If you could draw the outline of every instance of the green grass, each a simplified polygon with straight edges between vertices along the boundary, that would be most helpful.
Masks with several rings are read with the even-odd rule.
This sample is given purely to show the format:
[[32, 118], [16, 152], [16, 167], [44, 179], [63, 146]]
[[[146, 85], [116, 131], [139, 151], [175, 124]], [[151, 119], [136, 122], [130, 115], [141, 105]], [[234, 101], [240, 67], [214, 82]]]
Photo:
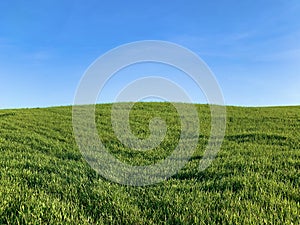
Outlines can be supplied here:
[[[214, 161], [205, 171], [199, 172], [198, 167], [209, 136], [210, 124], [210, 112], [207, 105], [197, 105], [201, 129], [198, 148], [186, 166], [177, 174], [161, 183], [146, 187], [135, 187], [120, 185], [109, 181], [96, 174], [81, 156], [72, 133], [72, 107], [59, 107], [36, 109], [0, 110], [0, 224], [167, 224], [300, 224], [300, 107], [279, 107], [255, 108], [227, 107], [227, 131], [222, 147]], [[141, 138], [147, 138], [150, 134], [147, 121], [154, 116], [159, 116], [165, 119], [168, 125], [167, 136], [158, 148], [145, 152], [131, 150], [118, 141], [111, 127], [110, 114], [111, 104], [97, 105], [96, 118], [99, 134], [107, 149], [120, 160], [133, 165], [149, 165], [163, 159], [170, 154], [178, 142], [180, 131], [180, 122], [175, 110], [169, 103], [137, 103], [130, 113], [132, 132]]]

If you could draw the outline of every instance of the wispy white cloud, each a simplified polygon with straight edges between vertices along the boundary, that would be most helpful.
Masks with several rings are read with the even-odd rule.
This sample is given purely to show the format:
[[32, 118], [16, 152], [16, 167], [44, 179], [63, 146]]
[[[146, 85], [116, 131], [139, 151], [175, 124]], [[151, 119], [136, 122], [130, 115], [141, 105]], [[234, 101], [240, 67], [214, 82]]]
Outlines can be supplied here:
[[295, 49], [285, 50], [269, 54], [263, 54], [257, 57], [256, 60], [262, 62], [279, 62], [277, 61], [286, 62], [291, 62], [300, 61], [300, 48]]
[[252, 35], [253, 37], [254, 32], [243, 32], [239, 33], [235, 33], [229, 36], [229, 39], [232, 41], [236, 41], [245, 40], [243, 39], [251, 38]]
[[19, 60], [17, 59], [25, 60], [28, 62], [34, 62], [47, 60], [53, 57], [53, 50], [48, 48], [34, 48], [30, 49], [26, 48], [23, 47], [18, 44], [11, 42], [8, 39], [0, 38], [0, 57], [5, 59], [8, 55], [14, 55], [14, 60]]
[[231, 58], [246, 57], [252, 50], [251, 45], [253, 39], [257, 38], [258, 32], [255, 30], [245, 30], [238, 32], [232, 32], [212, 34], [203, 36], [191, 35], [187, 34], [174, 36], [169, 37], [168, 40], [180, 44], [189, 48], [197, 52], [201, 55], [217, 57]]
[[170, 38], [170, 40], [188, 47], [203, 56], [218, 57], [225, 59], [233, 59], [244, 60], [254, 62], [279, 62], [277, 61], [291, 62], [300, 61], [300, 45], [299, 41], [300, 35], [300, 31], [294, 31], [266, 37], [264, 31], [254, 30], [247, 31], [218, 34], [204, 37], [189, 35], [186, 34]]
[[9, 39], [5, 38], [1, 37], [3, 38], [0, 37], [0, 49], [4, 49], [16, 47], [16, 45], [12, 43]]
[[38, 51], [26, 52], [28, 53], [23, 53], [23, 57], [27, 59], [27, 60], [31, 60], [36, 62], [37, 61], [42, 61], [50, 59], [53, 55], [50, 50], [36, 50]]

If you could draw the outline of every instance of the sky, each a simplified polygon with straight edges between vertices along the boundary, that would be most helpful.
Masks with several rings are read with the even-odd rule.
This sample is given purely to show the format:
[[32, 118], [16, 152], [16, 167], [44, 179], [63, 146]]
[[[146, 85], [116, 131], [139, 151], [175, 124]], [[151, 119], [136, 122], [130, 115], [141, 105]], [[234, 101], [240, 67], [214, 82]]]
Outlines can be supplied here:
[[[184, 1], [172, 0], [134, 1], [96, 0], [84, 1], [74, 0], [30, 1], [12, 0], [10, 1], [0, 1], [0, 109], [11, 108], [43, 107], [73, 104], [75, 93], [81, 78], [89, 66], [100, 56], [117, 46], [136, 41], [147, 40], [162, 40], [176, 43], [189, 49], [202, 58], [213, 72], [221, 88], [227, 105], [247, 106], [300, 105], [300, 0], [252, 0], [202, 1], [198, 0]], [[108, 86], [101, 101], [106, 102], [111, 101], [110, 91], [120, 88], [127, 80], [122, 76], [116, 76]], [[177, 75], [177, 82], [185, 83], [187, 90], [189, 85], [185, 78]], [[155, 65], [150, 68], [146, 65], [143, 69], [145, 74], [153, 73]], [[194, 96], [195, 101], [203, 102], [200, 96]], [[169, 74], [176, 71], [169, 69]], [[166, 72], [165, 68], [159, 72]], [[132, 76], [137, 78], [139, 74]]]

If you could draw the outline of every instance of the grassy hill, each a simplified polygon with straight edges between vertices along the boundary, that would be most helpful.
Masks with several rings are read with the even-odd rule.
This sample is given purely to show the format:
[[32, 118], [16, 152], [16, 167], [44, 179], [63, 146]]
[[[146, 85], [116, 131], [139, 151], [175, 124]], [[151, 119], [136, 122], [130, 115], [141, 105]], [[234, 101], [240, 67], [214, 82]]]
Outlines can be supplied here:
[[[210, 121], [210, 112], [207, 105], [198, 105], [201, 131], [197, 150], [187, 165], [176, 175], [161, 183], [146, 187], [133, 187], [120, 185], [104, 179], [91, 169], [81, 155], [72, 133], [72, 107], [64, 107], [6, 110], [0, 110], [0, 224], [119, 224], [123, 223], [134, 224], [158, 224], [162, 223], [183, 224], [300, 224], [300, 107], [278, 107], [256, 108], [227, 107], [227, 129], [224, 142], [215, 160], [205, 171], [199, 172], [198, 165], [209, 137]], [[111, 104], [97, 105], [96, 120], [100, 137], [105, 145], [118, 159], [133, 165], [146, 165], [154, 163], [166, 157], [175, 147], [178, 142], [180, 122], [174, 108], [169, 103], [137, 103], [130, 113], [132, 131], [141, 138], [149, 135], [148, 122], [151, 117], [158, 115], [166, 120], [168, 127], [167, 136], [158, 148], [144, 152], [131, 150], [118, 141], [113, 132], [110, 119]]]

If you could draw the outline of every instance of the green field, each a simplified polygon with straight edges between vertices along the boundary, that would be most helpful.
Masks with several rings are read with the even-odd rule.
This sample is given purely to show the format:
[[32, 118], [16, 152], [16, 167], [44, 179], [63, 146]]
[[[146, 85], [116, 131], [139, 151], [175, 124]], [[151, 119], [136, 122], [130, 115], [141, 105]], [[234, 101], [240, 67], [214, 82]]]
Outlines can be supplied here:
[[[222, 147], [214, 161], [205, 171], [199, 172], [198, 167], [209, 137], [210, 125], [210, 113], [208, 105], [196, 105], [199, 115], [201, 131], [197, 150], [188, 163], [179, 173], [161, 183], [145, 187], [135, 187], [120, 185], [103, 178], [92, 169], [82, 157], [74, 139], [72, 124], [72, 107], [59, 107], [28, 109], [0, 110], [0, 224], [300, 224], [300, 107], [273, 107], [257, 108], [227, 107], [227, 127], [226, 134]], [[110, 119], [111, 104], [97, 105], [96, 120], [100, 137], [107, 149], [121, 161], [134, 165], [149, 165], [163, 159], [170, 154], [178, 142], [180, 131], [180, 121], [175, 109], [169, 103], [137, 103], [130, 113], [132, 132], [141, 138], [145, 138], [149, 135], [148, 122], [152, 117], [157, 116], [164, 118], [168, 126], [167, 135], [159, 147], [146, 152], [132, 150], [123, 145], [114, 135]]]

